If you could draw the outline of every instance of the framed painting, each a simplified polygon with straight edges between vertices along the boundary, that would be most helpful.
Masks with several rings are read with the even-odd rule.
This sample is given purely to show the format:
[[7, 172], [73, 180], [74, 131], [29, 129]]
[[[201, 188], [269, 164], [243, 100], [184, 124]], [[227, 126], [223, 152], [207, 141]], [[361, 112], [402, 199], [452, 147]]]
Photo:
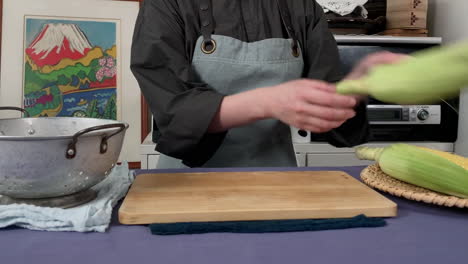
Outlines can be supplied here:
[[116, 103], [122, 88], [117, 85], [119, 62], [117, 58], [117, 29], [119, 25], [119, 20], [84, 20], [68, 18], [33, 16], [25, 16], [23, 53], [24, 57], [22, 96], [23, 107], [32, 117], [57, 116], [88, 117], [120, 120], [122, 105]]
[[[120, 159], [131, 162], [139, 160], [139, 146], [141, 142], [141, 99], [138, 85], [130, 70], [130, 50], [133, 31], [140, 3], [130, 1], [82, 0], [78, 1], [58, 0], [3, 0], [1, 77], [0, 94], [0, 105], [22, 107], [33, 117], [67, 116], [80, 117], [88, 117], [119, 120], [129, 123], [130, 127], [126, 135]], [[18, 117], [17, 113], [0, 113], [0, 117]]]

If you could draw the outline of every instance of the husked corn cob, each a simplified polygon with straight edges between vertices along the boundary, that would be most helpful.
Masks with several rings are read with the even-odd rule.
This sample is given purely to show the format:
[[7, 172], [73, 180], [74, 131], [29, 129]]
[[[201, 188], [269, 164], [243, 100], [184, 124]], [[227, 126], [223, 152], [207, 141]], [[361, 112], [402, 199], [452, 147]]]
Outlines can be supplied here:
[[464, 198], [468, 198], [468, 159], [457, 155], [422, 147], [401, 143], [382, 148], [357, 147], [355, 150], [357, 158], [377, 161], [381, 170], [390, 176], [405, 182], [431, 190], [446, 194]]
[[468, 42], [463, 42], [445, 46], [441, 46], [423, 50], [412, 54], [410, 58], [406, 59], [394, 64], [379, 65], [375, 67], [363, 78], [356, 80], [343, 80], [337, 84], [337, 93], [342, 94], [358, 94], [369, 95], [383, 102], [401, 104], [424, 104], [436, 102], [457, 97], [462, 88], [468, 87]]

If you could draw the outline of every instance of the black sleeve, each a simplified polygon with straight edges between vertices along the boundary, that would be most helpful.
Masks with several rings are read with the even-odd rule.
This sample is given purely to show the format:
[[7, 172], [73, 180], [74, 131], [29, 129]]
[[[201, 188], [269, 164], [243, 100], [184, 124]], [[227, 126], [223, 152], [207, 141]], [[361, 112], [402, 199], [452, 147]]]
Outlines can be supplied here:
[[[322, 80], [334, 83], [344, 78], [340, 65], [341, 65], [339, 53], [336, 41], [330, 31], [322, 8], [314, 1], [313, 7], [308, 17], [306, 44], [305, 62], [305, 73], [308, 78]], [[341, 126], [329, 132], [319, 135], [312, 135], [312, 139], [317, 138], [324, 138], [332, 145], [338, 147], [350, 147], [364, 143], [368, 141], [369, 131], [369, 127], [366, 108], [367, 102], [363, 101], [360, 105], [356, 107], [356, 116], [346, 122]]]
[[131, 69], [139, 84], [141, 90], [150, 107], [159, 133], [156, 150], [169, 156], [183, 160], [184, 164], [192, 167], [202, 165], [213, 155], [223, 140], [226, 133], [209, 134], [206, 131], [218, 109], [224, 96], [198, 80], [192, 68], [186, 51], [186, 47], [183, 21], [180, 16], [176, 1], [170, 0], [145, 0], [141, 8], [136, 22], [131, 50]]

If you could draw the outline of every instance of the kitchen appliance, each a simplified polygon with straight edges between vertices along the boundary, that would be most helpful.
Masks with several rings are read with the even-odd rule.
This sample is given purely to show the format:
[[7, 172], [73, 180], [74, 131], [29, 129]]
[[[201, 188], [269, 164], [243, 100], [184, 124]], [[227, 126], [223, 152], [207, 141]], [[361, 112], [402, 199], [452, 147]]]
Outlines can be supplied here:
[[341, 171], [259, 171], [253, 172], [244, 171], [240, 172], [220, 172], [148, 173], [138, 175], [132, 185], [119, 210], [119, 221], [123, 224], [144, 224], [161, 223], [261, 220], [304, 219], [331, 218], [346, 218], [364, 214], [369, 217], [394, 217], [397, 213], [397, 205], [393, 202], [346, 173]]
[[[20, 118], [0, 119], [0, 205], [15, 203], [23, 203], [53, 207], [71, 207], [88, 202], [96, 197], [96, 193], [90, 188], [105, 179], [115, 165], [119, 156], [126, 131], [129, 125], [119, 121], [90, 118], [66, 117], [44, 117], [36, 118], [26, 117]], [[24, 109], [13, 107], [0, 107], [0, 110], [19, 110], [27, 113]]]
[[[430, 105], [395, 105], [382, 102], [371, 97], [369, 99], [367, 108], [370, 127], [369, 142], [396, 141], [420, 141], [453, 142], [457, 141], [459, 98]], [[414, 52], [439, 45], [441, 42], [440, 38], [412, 37], [366, 36], [335, 36], [337, 41], [340, 54], [342, 71], [346, 74], [363, 58], [367, 55], [377, 52], [382, 52], [387, 51], [406, 54], [410, 54]], [[297, 143], [304, 143], [313, 141], [318, 142], [327, 141], [324, 137], [319, 134], [312, 134], [308, 132], [292, 128], [292, 133], [293, 141]]]
[[367, 107], [369, 123], [378, 125], [393, 124], [405, 125], [412, 124], [440, 124], [441, 120], [441, 109], [440, 105], [412, 105], [414, 106], [406, 105], [370, 105]]

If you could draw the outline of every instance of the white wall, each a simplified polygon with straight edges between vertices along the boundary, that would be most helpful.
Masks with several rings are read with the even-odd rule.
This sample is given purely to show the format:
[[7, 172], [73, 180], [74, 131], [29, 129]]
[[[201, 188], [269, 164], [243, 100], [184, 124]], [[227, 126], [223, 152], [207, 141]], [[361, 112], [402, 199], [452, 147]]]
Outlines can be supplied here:
[[468, 0], [429, 0], [428, 25], [431, 35], [443, 37], [445, 42], [452, 42], [467, 39], [468, 41], [468, 27], [465, 26], [468, 22], [468, 18], [466, 15], [466, 10], [468, 10]]
[[[120, 30], [117, 30], [117, 37], [119, 41], [121, 58], [119, 83], [122, 88], [118, 97], [118, 103], [121, 107], [119, 121], [129, 122], [130, 127], [126, 132], [125, 138], [119, 161], [135, 162], [140, 160], [139, 150], [141, 141], [140, 91], [136, 79], [130, 71], [130, 53], [131, 39], [139, 8], [138, 2], [93, 0], [93, 8], [83, 0], [74, 2], [59, 0], [35, 0], [25, 5], [24, 1], [12, 0], [3, 0], [2, 49], [0, 80], [0, 106], [22, 106], [23, 66], [22, 56], [24, 49], [22, 51], [24, 15], [50, 16], [56, 14], [70, 18], [93, 18], [118, 21]], [[1, 111], [0, 118], [12, 118], [20, 116], [19, 112], [9, 111]]]
[[[443, 38], [444, 43], [451, 43], [463, 40], [468, 40], [468, 17], [466, 13], [468, 9], [468, 0], [429, 0], [428, 23], [428, 27], [431, 35], [441, 37]], [[461, 101], [459, 125], [458, 140], [455, 145], [455, 153], [468, 157], [468, 89], [462, 92]]]

